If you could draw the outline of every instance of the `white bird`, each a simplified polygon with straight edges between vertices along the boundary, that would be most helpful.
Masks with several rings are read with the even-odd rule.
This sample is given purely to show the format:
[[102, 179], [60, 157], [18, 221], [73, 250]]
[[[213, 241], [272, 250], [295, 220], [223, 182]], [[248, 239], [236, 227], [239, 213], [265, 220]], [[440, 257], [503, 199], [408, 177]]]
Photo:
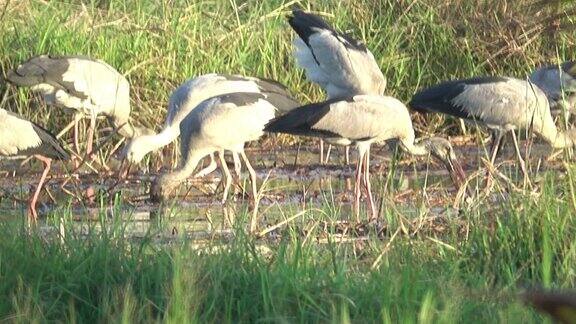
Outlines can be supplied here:
[[[218, 152], [225, 182], [222, 203], [226, 201], [232, 181], [231, 176], [223, 156], [225, 149], [240, 155], [249, 172], [252, 186], [252, 196], [254, 204], [254, 212], [250, 225], [251, 232], [256, 228], [257, 197], [256, 174], [244, 152], [245, 143], [259, 139], [263, 133], [264, 125], [275, 116], [278, 110], [284, 111], [297, 106], [297, 102], [283, 101], [279, 103], [272, 100], [266, 94], [256, 93], [231, 93], [210, 98], [202, 102], [189, 112], [180, 124], [181, 141], [180, 145], [182, 158], [179, 166], [174, 172], [161, 175], [154, 180], [151, 189], [151, 197], [153, 201], [162, 201], [181, 182], [192, 175], [199, 161], [206, 156]], [[236, 168], [236, 172], [239, 177], [240, 170]], [[289, 106], [279, 107], [281, 103]]]
[[551, 108], [553, 111], [565, 109], [568, 114], [576, 110], [576, 61], [568, 61], [558, 65], [549, 65], [536, 69], [530, 76], [530, 81], [535, 84], [547, 95]]
[[510, 130], [513, 136], [516, 153], [526, 180], [528, 179], [525, 164], [520, 152], [514, 130], [520, 129], [531, 129], [542, 137], [555, 148], [573, 147], [576, 142], [576, 134], [573, 129], [566, 132], [558, 131], [551, 115], [549, 102], [545, 93], [537, 86], [529, 81], [506, 77], [477, 77], [471, 79], [448, 81], [423, 90], [414, 95], [409, 106], [418, 111], [442, 113], [467, 120], [473, 123], [484, 125], [492, 131], [493, 139], [491, 147], [490, 159], [492, 164], [494, 163], [502, 137]]
[[44, 163], [44, 169], [36, 189], [30, 200], [29, 207], [29, 216], [31, 221], [36, 221], [37, 217], [36, 203], [41, 190], [51, 166], [52, 159], [65, 160], [69, 160], [69, 155], [54, 136], [40, 126], [29, 121], [17, 115], [0, 108], [0, 155], [5, 156], [33, 156]]
[[[294, 55], [298, 65], [304, 69], [309, 80], [319, 85], [326, 91], [328, 99], [344, 98], [362, 94], [373, 95], [383, 95], [386, 87], [386, 80], [373, 55], [364, 44], [349, 35], [338, 32], [319, 16], [296, 9], [288, 19], [289, 24], [298, 35], [293, 42], [295, 48]], [[320, 163], [328, 162], [330, 147], [324, 159], [323, 145], [320, 141], [321, 150]], [[325, 138], [328, 143], [339, 145], [338, 139]], [[349, 163], [349, 156], [348, 147], [346, 147], [346, 163]]]
[[18, 86], [30, 87], [32, 91], [41, 93], [47, 104], [67, 109], [73, 110], [75, 114], [74, 122], [75, 132], [74, 136], [76, 148], [78, 151], [78, 135], [77, 123], [82, 117], [90, 118], [90, 125], [87, 146], [87, 153], [91, 153], [92, 149], [94, 130], [97, 116], [102, 115], [106, 116], [118, 130], [118, 134], [128, 138], [150, 133], [148, 129], [135, 126], [130, 122], [130, 87], [127, 79], [112, 67], [103, 61], [81, 56], [55, 56], [41, 55], [32, 58], [7, 73], [7, 80]]
[[[263, 93], [279, 110], [299, 106], [291, 97], [286, 87], [273, 80], [242, 76], [210, 73], [187, 81], [172, 92], [169, 101], [167, 115], [162, 131], [158, 134], [138, 136], [132, 139], [124, 149], [123, 156], [131, 163], [140, 163], [147, 153], [161, 148], [173, 142], [180, 134], [180, 124], [188, 114], [206, 99], [224, 94], [237, 92], [250, 93]], [[216, 166], [213, 155], [211, 153], [211, 164], [194, 176], [201, 177], [215, 170]], [[236, 162], [238, 157], [234, 156]]]
[[429, 138], [416, 140], [410, 116], [405, 105], [393, 97], [360, 95], [349, 98], [341, 99], [332, 99], [324, 102], [311, 104], [297, 108], [269, 122], [264, 129], [267, 132], [282, 133], [323, 138], [331, 138], [338, 139], [340, 143], [348, 145], [355, 145], [359, 152], [359, 159], [357, 164], [354, 207], [357, 219], [359, 219], [359, 204], [362, 184], [367, 196], [371, 217], [376, 219], [377, 213], [371, 191], [369, 177], [369, 163], [370, 147], [372, 143], [379, 143], [395, 139], [405, 151], [415, 155], [424, 155], [431, 154], [442, 161], [446, 165], [453, 180], [459, 188], [465, 179], [465, 175], [459, 163], [449, 142], [442, 138]]

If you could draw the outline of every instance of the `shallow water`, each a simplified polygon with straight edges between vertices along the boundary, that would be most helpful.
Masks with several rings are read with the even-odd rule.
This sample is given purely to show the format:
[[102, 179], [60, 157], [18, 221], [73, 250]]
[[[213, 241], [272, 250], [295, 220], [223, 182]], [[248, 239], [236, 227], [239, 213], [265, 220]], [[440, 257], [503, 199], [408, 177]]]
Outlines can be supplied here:
[[[250, 207], [249, 197], [238, 192], [224, 207], [221, 203], [221, 190], [218, 186], [221, 176], [218, 170], [202, 179], [191, 179], [179, 187], [174, 197], [160, 208], [148, 200], [148, 186], [159, 171], [145, 172], [139, 171], [133, 172], [123, 181], [118, 181], [114, 174], [104, 172], [97, 174], [85, 170], [72, 176], [68, 174], [61, 163], [55, 163], [48, 183], [38, 205], [40, 215], [48, 215], [45, 225], [51, 228], [55, 216], [69, 215], [68, 220], [74, 222], [79, 235], [90, 229], [102, 230], [102, 220], [123, 219], [125, 234], [136, 239], [154, 232], [159, 241], [183, 237], [199, 240], [230, 234], [230, 224], [234, 222], [234, 215], [243, 215]], [[316, 147], [309, 146], [279, 151], [248, 149], [248, 154], [258, 174], [261, 199], [259, 206], [259, 228], [266, 228], [302, 210], [319, 209], [334, 221], [353, 219], [351, 208], [354, 171], [354, 165], [344, 165], [343, 148], [333, 149], [329, 165], [319, 165]], [[371, 169], [373, 190], [377, 199], [385, 192], [384, 207], [393, 204], [395, 209], [408, 216], [417, 217], [424, 201], [430, 215], [444, 215], [453, 203], [456, 191], [445, 169], [439, 163], [403, 156], [394, 164], [390, 150], [375, 148], [372, 155]], [[25, 200], [34, 189], [40, 172], [38, 164], [28, 164], [20, 168], [19, 161], [5, 160], [0, 162], [0, 170], [8, 170], [8, 174], [0, 174], [0, 217], [7, 218], [22, 217], [25, 211]], [[460, 145], [457, 152], [467, 173], [478, 170], [479, 150], [471, 145]], [[550, 151], [545, 145], [532, 148], [533, 163], [540, 163], [540, 170], [556, 166], [540, 162]], [[503, 172], [516, 167], [513, 163], [499, 167]], [[86, 199], [86, 193], [88, 189], [97, 194], [94, 199]], [[244, 188], [250, 188], [245, 174], [242, 180]], [[311, 221], [304, 216], [294, 222], [304, 223]], [[504, 152], [503, 159], [509, 156], [509, 152]], [[353, 153], [350, 160], [355, 161], [356, 157]], [[19, 170], [15, 177], [12, 170]]]

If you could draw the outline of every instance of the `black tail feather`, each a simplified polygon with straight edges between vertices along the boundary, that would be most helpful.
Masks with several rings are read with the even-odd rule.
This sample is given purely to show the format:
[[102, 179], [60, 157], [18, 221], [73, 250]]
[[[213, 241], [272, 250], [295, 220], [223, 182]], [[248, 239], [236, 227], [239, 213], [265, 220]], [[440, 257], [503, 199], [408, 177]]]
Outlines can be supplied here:
[[40, 154], [53, 159], [64, 160], [69, 160], [70, 156], [62, 146], [56, 137], [48, 131], [42, 127], [34, 123], [33, 122], [33, 127], [36, 133], [40, 137], [42, 144], [34, 150], [42, 152]]

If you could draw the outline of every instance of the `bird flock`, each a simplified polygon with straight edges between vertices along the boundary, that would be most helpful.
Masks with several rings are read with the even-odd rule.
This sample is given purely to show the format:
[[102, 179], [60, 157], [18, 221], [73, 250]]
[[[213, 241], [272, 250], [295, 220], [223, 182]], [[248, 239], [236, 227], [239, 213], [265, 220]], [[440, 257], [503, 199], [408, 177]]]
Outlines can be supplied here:
[[[159, 133], [137, 125], [130, 117], [130, 87], [126, 78], [105, 62], [84, 56], [36, 56], [8, 71], [5, 78], [11, 84], [39, 93], [47, 104], [74, 112], [74, 120], [56, 136], [26, 118], [0, 108], [0, 156], [35, 157], [44, 163], [45, 167], [36, 189], [29, 202], [30, 221], [37, 220], [36, 202], [54, 159], [65, 161], [72, 157], [57, 139], [74, 126], [75, 157], [84, 156], [84, 161], [93, 155], [93, 136], [98, 115], [108, 119], [118, 134], [129, 140], [120, 154], [124, 162], [119, 174], [131, 164], [139, 164], [148, 153], [164, 147], [180, 137], [180, 164], [174, 171], [160, 175], [153, 180], [150, 190], [151, 200], [160, 202], [167, 198], [179, 184], [188, 178], [205, 176], [220, 166], [223, 177], [222, 203], [226, 202], [234, 178], [224, 158], [225, 150], [232, 154], [235, 176], [240, 178], [243, 163], [250, 174], [253, 215], [249, 225], [252, 232], [257, 226], [257, 176], [244, 150], [245, 143], [259, 139], [265, 133], [280, 133], [319, 138], [331, 145], [354, 147], [359, 151], [356, 166], [353, 211], [359, 222], [361, 194], [366, 196], [367, 214], [371, 220], [379, 216], [371, 190], [370, 173], [370, 148], [373, 143], [391, 142], [412, 155], [430, 155], [445, 165], [456, 187], [461, 189], [467, 179], [450, 142], [442, 137], [416, 138], [408, 107], [420, 112], [445, 114], [488, 127], [493, 134], [489, 160], [494, 164], [502, 139], [507, 132], [511, 132], [522, 172], [527, 173], [516, 139], [515, 130], [528, 129], [539, 135], [554, 148], [567, 148], [576, 145], [576, 130], [558, 130], [552, 115], [559, 110], [570, 112], [576, 102], [576, 62], [540, 67], [526, 79], [492, 76], [446, 81], [417, 92], [407, 106], [395, 98], [386, 95], [387, 81], [375, 58], [366, 45], [349, 35], [337, 31], [318, 15], [294, 9], [287, 22], [295, 33], [293, 54], [299, 67], [304, 69], [308, 80], [320, 86], [326, 92], [326, 101], [304, 105], [293, 98], [285, 86], [273, 80], [246, 76], [212, 73], [195, 77], [183, 83], [170, 96], [165, 123]], [[85, 153], [81, 153], [78, 136], [78, 121], [87, 117], [90, 121]], [[196, 167], [205, 156], [210, 159], [209, 165], [197, 172]], [[328, 161], [321, 149], [320, 161]]]

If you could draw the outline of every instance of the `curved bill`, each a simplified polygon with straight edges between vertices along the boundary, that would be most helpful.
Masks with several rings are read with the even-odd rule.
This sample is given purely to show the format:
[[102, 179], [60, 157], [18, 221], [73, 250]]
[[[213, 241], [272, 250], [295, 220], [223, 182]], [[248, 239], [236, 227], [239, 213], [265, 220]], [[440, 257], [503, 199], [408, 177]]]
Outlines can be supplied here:
[[459, 189], [464, 185], [466, 184], [467, 177], [458, 159], [454, 158], [449, 158], [444, 161], [447, 169], [457, 189]]
[[120, 168], [119, 166], [118, 173], [118, 179], [122, 180], [127, 178], [128, 174], [129, 174], [132, 163], [131, 163], [125, 158], [124, 157], [121, 161]]

